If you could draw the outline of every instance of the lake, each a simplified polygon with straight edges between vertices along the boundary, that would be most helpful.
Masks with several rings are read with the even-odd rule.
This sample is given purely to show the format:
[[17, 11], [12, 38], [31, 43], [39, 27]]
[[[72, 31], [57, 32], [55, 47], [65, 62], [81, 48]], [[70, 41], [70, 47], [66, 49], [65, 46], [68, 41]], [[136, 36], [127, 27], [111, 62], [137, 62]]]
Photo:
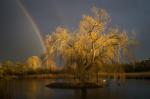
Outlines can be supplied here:
[[136, 79], [131, 79], [125, 80], [119, 87], [118, 85], [115, 81], [111, 81], [110, 85], [106, 87], [102, 88], [94, 89], [88, 89], [85, 94], [80, 90], [61, 89], [52, 89], [44, 86], [48, 84], [53, 80], [49, 79], [39, 79], [41, 80], [33, 79], [27, 79], [25, 80], [0, 80], [0, 99], [149, 99], [150, 97], [150, 80]]

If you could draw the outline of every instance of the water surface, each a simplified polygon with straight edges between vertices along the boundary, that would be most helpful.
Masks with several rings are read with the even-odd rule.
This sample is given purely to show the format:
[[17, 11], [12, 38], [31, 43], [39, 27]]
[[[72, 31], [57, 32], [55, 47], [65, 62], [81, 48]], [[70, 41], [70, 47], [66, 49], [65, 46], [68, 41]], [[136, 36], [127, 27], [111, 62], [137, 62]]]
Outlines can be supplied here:
[[127, 80], [120, 85], [122, 86], [118, 86], [118, 84], [113, 81], [112, 82], [108, 87], [95, 89], [91, 89], [86, 91], [86, 93], [84, 93], [80, 90], [61, 89], [53, 89], [45, 87], [45, 85], [49, 84], [52, 80], [48, 79], [42, 80], [37, 80], [33, 79], [35, 80], [10, 80], [8, 81], [0, 80], [0, 99], [149, 99], [150, 97], [150, 80], [139, 80], [133, 79]]

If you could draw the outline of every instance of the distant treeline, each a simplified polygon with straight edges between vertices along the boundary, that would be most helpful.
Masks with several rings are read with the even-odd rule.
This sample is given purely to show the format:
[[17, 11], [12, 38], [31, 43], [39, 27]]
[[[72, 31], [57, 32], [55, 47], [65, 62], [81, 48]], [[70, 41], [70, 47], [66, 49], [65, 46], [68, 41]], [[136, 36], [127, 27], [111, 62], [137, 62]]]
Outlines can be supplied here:
[[[60, 71], [49, 69], [51, 68], [36, 68], [38, 69], [28, 68], [30, 67], [26, 64], [22, 62], [17, 62], [15, 63], [11, 61], [7, 61], [5, 62], [1, 62], [0, 69], [0, 78], [5, 77], [8, 75], [21, 76], [25, 75], [40, 74], [52, 74], [63, 73], [63, 69], [59, 70]], [[135, 72], [150, 72], [150, 57], [149, 59], [137, 62], [130, 64], [132, 63], [126, 64], [122, 64], [122, 66], [124, 70], [126, 73]]]
[[[30, 62], [31, 64], [26, 63], [28, 62], [24, 62], [18, 61], [17, 62], [11, 61], [4, 61], [0, 63], [0, 78], [6, 78], [10, 76], [17, 77], [21, 77], [26, 75], [41, 74], [56, 74], [60, 72], [59, 70], [54, 70], [56, 69], [52, 67], [54, 66], [46, 66], [39, 64], [35, 64], [35, 63], [37, 63], [33, 61], [33, 62], [32, 61]], [[33, 65], [32, 63], [34, 63]]]
[[146, 72], [150, 71], [150, 57], [149, 59], [137, 62], [130, 64], [132, 63], [128, 64], [124, 64], [123, 67], [126, 73], [127, 72]]

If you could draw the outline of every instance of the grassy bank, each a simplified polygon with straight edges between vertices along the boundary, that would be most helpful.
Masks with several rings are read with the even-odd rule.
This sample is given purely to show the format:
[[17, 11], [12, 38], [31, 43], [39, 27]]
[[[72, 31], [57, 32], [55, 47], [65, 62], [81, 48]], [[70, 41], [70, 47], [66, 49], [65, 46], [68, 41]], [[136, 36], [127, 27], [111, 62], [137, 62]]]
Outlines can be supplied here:
[[[59, 74], [52, 73], [54, 74], [36, 74], [22, 75], [8, 75], [0, 79], [72, 79], [75, 77], [73, 75], [63, 74], [57, 73]], [[126, 79], [150, 79], [150, 72], [141, 72], [137, 73], [126, 73], [124, 74]], [[108, 74], [104, 73], [100, 73], [99, 76], [99, 78], [107, 78], [109, 76], [111, 78], [113, 78], [114, 74], [110, 73]]]
[[126, 78], [130, 78], [143, 79], [147, 79], [145, 78], [150, 79], [150, 72], [141, 72], [139, 73], [125, 73]]
[[[69, 79], [74, 78], [73, 75], [58, 74], [35, 74], [33, 75], [27, 75], [22, 77], [25, 78], [35, 78], [48, 79], [48, 78], [53, 79], [64, 78], [62, 79], [67, 78], [71, 78]], [[150, 72], [141, 72], [137, 73], [126, 73], [124, 74], [127, 79], [150, 79]], [[109, 76], [112, 78], [113, 78], [114, 74], [111, 73], [109, 74], [102, 73], [100, 74], [99, 75], [100, 78], [105, 78]]]
[[[150, 79], [150, 72], [132, 72], [130, 73], [126, 73], [122, 74], [124, 75], [126, 79]], [[100, 73], [99, 76], [103, 78], [105, 78], [109, 76], [111, 78], [115, 77], [114, 76], [114, 74], [112, 73], [107, 74], [105, 73]], [[122, 75], [120, 74], [118, 73], [118, 75]]]

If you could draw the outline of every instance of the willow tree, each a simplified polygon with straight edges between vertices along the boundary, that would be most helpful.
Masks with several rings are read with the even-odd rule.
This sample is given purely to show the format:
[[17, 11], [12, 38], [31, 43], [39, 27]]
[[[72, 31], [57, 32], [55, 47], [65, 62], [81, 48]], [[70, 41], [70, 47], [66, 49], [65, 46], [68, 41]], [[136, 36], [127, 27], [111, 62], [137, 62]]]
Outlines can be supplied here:
[[121, 63], [121, 59], [127, 54], [129, 49], [130, 41], [126, 33], [122, 31], [117, 28], [109, 27], [110, 20], [110, 16], [109, 15], [105, 10], [96, 8], [94, 7], [92, 10], [92, 15], [83, 15], [83, 16], [80, 22], [79, 27], [78, 29], [74, 31], [70, 31], [69, 29], [62, 27], [60, 27], [56, 28], [56, 31], [47, 35], [46, 39], [48, 39], [49, 43], [47, 43], [49, 50], [50, 54], [55, 56], [56, 54], [60, 56], [62, 60], [63, 65], [68, 69], [70, 69], [69, 71], [74, 73], [76, 77], [78, 77], [80, 81], [84, 82], [90, 78], [86, 75], [88, 75], [93, 72], [98, 72], [97, 73], [101, 71], [106, 72], [110, 70], [109, 66], [111, 65], [114, 69], [114, 71], [118, 72], [121, 70], [119, 64]]

